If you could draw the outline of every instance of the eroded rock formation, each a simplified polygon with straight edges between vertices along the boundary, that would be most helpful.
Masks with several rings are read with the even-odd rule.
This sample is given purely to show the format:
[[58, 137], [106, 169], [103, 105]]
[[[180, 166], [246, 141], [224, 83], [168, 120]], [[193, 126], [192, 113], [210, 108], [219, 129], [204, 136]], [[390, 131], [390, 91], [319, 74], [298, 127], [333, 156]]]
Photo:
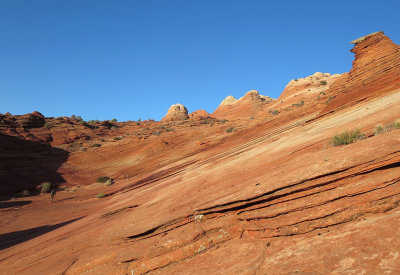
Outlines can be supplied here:
[[163, 122], [174, 121], [180, 121], [188, 119], [188, 111], [186, 107], [184, 105], [180, 104], [174, 104], [169, 108], [167, 113], [166, 116], [163, 117], [161, 121]]
[[[121, 128], [130, 135], [123, 139], [86, 152], [73, 152], [59, 171], [77, 183], [84, 182], [79, 177], [115, 174], [115, 183], [109, 187], [92, 184], [75, 192], [58, 192], [59, 200], [48, 208], [47, 197], [38, 196], [34, 202], [12, 211], [3, 211], [0, 229], [0, 274], [45, 274], [51, 269], [53, 273], [68, 274], [304, 274], [395, 274], [400, 272], [399, 250], [400, 244], [400, 158], [399, 128], [376, 135], [374, 126], [391, 122], [400, 117], [400, 81], [398, 73], [398, 47], [380, 32], [356, 41], [354, 68], [341, 76], [318, 73], [309, 77], [290, 82], [278, 101], [264, 99], [253, 90], [237, 101], [230, 97], [216, 110], [217, 116], [234, 118], [228, 121], [216, 121], [212, 125], [185, 120], [146, 125], [128, 124]], [[331, 144], [332, 137], [343, 131], [357, 128], [364, 133], [363, 138], [352, 144], [336, 147]], [[154, 134], [145, 139], [135, 139], [147, 128]], [[100, 191], [108, 195], [102, 199], [93, 198]]]

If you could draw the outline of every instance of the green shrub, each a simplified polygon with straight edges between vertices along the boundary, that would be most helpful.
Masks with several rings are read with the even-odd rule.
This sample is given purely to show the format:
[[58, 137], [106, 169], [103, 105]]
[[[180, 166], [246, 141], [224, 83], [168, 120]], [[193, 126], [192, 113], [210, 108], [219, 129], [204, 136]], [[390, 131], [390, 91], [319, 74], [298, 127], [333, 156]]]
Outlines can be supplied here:
[[270, 109], [269, 113], [275, 116], [279, 114], [279, 111], [277, 110], [273, 110], [271, 111]]
[[321, 83], [319, 84], [323, 85], [327, 85], [327, 82], [324, 80], [319, 82]]
[[49, 192], [51, 189], [51, 183], [47, 182], [45, 182], [41, 184], [41, 191], [45, 193]]
[[21, 193], [21, 196], [29, 196], [30, 194], [29, 190], [28, 189], [24, 189]]
[[105, 176], [99, 176], [96, 180], [96, 182], [103, 183], [105, 183], [112, 178]]
[[235, 131], [233, 130], [236, 130], [232, 127], [229, 128], [225, 131], [228, 133]]
[[329, 97], [325, 103], [326, 105], [330, 103], [332, 101], [333, 97], [334, 96], [329, 96]]
[[113, 122], [117, 122], [117, 120], [118, 119], [114, 118], [110, 121]]
[[389, 132], [393, 130], [400, 129], [400, 119], [396, 119], [396, 120], [390, 123], [385, 126], [382, 126], [382, 124], [377, 125], [375, 129], [375, 135], [377, 135]]
[[114, 141], [118, 141], [123, 139], [123, 137], [114, 137]]
[[90, 146], [94, 147], [100, 147], [103, 145], [96, 143], [95, 143]]
[[304, 105], [304, 101], [300, 101], [300, 102], [293, 104], [291, 105], [295, 107], [300, 107]]
[[219, 121], [222, 123], [224, 123], [228, 121], [227, 119], [223, 119]]
[[97, 194], [96, 197], [97, 198], [103, 198], [107, 196], [102, 192], [101, 192]]
[[345, 145], [353, 143], [358, 140], [364, 139], [366, 137], [365, 136], [361, 131], [360, 129], [354, 129], [356, 130], [348, 131], [347, 130], [341, 133], [336, 135], [332, 138], [331, 142], [333, 146], [338, 146]]

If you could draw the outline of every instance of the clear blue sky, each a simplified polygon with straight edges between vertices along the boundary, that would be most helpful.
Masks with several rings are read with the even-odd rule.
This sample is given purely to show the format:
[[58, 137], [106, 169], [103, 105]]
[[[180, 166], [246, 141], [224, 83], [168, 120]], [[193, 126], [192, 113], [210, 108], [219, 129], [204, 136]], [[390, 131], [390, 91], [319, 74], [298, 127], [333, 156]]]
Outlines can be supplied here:
[[333, 73], [342, 73], [350, 70], [353, 56], [349, 51], [352, 47], [349, 41], [372, 32], [383, 30], [395, 43], [400, 44], [400, 1], [316, 1], [188, 0], [0, 0], [0, 113], [22, 114], [38, 110], [46, 116], [61, 116], [80, 115], [86, 120], [97, 119], [101, 120], [116, 118], [121, 121], [152, 118], [158, 120], [162, 118], [171, 104], [182, 103], [191, 111], [202, 109], [212, 112], [227, 95], [239, 97], [249, 90], [256, 89], [262, 94], [277, 98], [291, 79], [308, 76], [317, 71]]

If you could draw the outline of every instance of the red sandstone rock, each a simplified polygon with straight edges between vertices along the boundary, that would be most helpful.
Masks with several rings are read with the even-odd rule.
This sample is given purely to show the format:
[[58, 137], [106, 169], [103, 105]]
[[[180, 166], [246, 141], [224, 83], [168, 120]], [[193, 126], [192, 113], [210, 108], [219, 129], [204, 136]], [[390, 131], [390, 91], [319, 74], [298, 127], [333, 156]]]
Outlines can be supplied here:
[[229, 96], [222, 101], [220, 105], [210, 116], [220, 119], [229, 119], [229, 120], [241, 118], [247, 118], [255, 116], [265, 109], [265, 107], [275, 100], [267, 96], [260, 95], [257, 91], [253, 90], [248, 92], [241, 98], [237, 100], [232, 96]]
[[204, 110], [199, 110], [194, 112], [193, 112], [189, 114], [189, 119], [196, 121], [204, 120], [205, 119], [209, 119], [210, 117], [209, 113]]
[[[126, 124], [118, 130], [100, 129], [107, 140], [111, 131], [121, 130], [120, 134], [128, 134], [123, 140], [103, 142], [103, 147], [72, 152], [57, 171], [71, 184], [82, 185], [74, 191], [58, 191], [55, 202], [49, 205], [47, 194], [1, 202], [0, 239], [0, 274], [134, 274], [399, 274], [400, 223], [399, 195], [400, 155], [399, 129], [374, 136], [375, 124], [390, 122], [400, 117], [400, 82], [396, 74], [398, 52], [389, 50], [396, 48], [383, 34], [377, 33], [357, 41], [353, 72], [339, 77], [318, 74], [308, 78], [289, 83], [279, 101], [261, 105], [257, 93], [246, 94], [238, 105], [231, 97], [225, 101], [227, 108], [220, 108], [220, 114], [237, 118], [246, 115], [245, 110], [262, 112], [258, 118], [219, 122], [210, 125], [188, 121], [173, 121], [167, 125], [148, 121], [146, 125]], [[368, 137], [347, 146], [334, 147], [330, 143], [331, 138], [342, 130], [360, 128]], [[94, 181], [99, 174], [118, 178], [112, 186], [97, 185]], [[385, 61], [359, 62], [366, 56], [382, 56]], [[298, 98], [304, 98], [304, 106], [291, 106]], [[279, 107], [280, 114], [273, 116], [266, 111]], [[97, 129], [84, 130], [93, 140]], [[107, 194], [107, 198], [95, 199], [99, 191]], [[316, 100], [319, 88], [326, 93]], [[362, 81], [370, 83], [373, 87], [362, 87]], [[387, 49], [390, 54], [374, 52]], [[336, 97], [326, 104], [329, 95]], [[320, 84], [321, 79], [326, 79], [327, 85]], [[236, 130], [226, 133], [230, 126]], [[78, 137], [71, 145], [81, 141]]]
[[163, 122], [174, 121], [179, 121], [186, 120], [188, 117], [188, 111], [186, 107], [184, 105], [180, 104], [173, 104], [169, 109], [166, 115], [166, 116], [163, 117], [161, 121]]

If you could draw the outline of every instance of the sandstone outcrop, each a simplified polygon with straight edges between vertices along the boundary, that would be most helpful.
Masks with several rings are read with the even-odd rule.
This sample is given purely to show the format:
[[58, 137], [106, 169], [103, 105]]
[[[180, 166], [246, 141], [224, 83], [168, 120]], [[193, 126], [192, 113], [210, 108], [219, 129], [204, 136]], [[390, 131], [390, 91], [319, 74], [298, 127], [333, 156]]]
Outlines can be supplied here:
[[210, 116], [219, 119], [229, 119], [229, 120], [241, 118], [247, 118], [255, 116], [265, 109], [267, 105], [275, 100], [267, 96], [260, 95], [257, 90], [251, 90], [242, 97], [237, 100], [232, 96], [229, 96], [223, 100], [219, 106]]
[[[71, 152], [67, 159], [56, 171], [69, 182], [82, 185], [77, 191], [58, 191], [56, 199], [49, 208], [48, 197], [44, 195], [1, 202], [2, 218], [0, 222], [0, 274], [46, 274], [50, 271], [56, 274], [339, 274], [400, 274], [400, 157], [399, 128], [375, 135], [375, 126], [380, 123], [385, 124], [400, 118], [400, 80], [396, 74], [398, 67], [398, 47], [380, 32], [356, 41], [354, 67], [349, 73], [333, 76], [321, 73], [289, 83], [279, 101], [264, 102], [254, 90], [237, 100], [230, 98], [220, 107], [220, 114], [235, 118], [228, 121], [217, 121], [212, 125], [194, 122], [170, 123], [142, 122], [122, 125], [116, 129], [101, 129], [106, 133], [123, 130], [124, 139], [84, 152]], [[365, 135], [355, 143], [337, 147], [331, 144], [331, 138], [343, 131], [360, 128]], [[116, 180], [110, 187], [85, 181], [98, 176], [110, 176]], [[248, 116], [260, 109], [257, 119], [234, 119]], [[265, 111], [279, 107], [279, 114], [273, 116]], [[291, 105], [303, 97], [304, 105]], [[23, 131], [16, 127], [13, 140]], [[104, 192], [106, 198], [94, 198], [100, 192]], [[157, 134], [145, 139], [146, 131]]]
[[351, 51], [355, 54], [355, 58], [352, 68], [349, 73], [344, 74], [336, 81], [331, 86], [327, 94], [331, 99], [323, 112], [327, 113], [339, 108], [343, 108], [346, 104], [381, 96], [387, 93], [400, 88], [400, 46], [393, 43], [390, 38], [386, 36], [383, 32], [377, 32], [357, 39], [351, 42], [355, 45]]
[[199, 110], [194, 112], [193, 112], [189, 114], [189, 119], [196, 121], [201, 121], [206, 119], [210, 119], [210, 116], [208, 112], [204, 110]]
[[167, 114], [163, 117], [161, 121], [164, 122], [176, 121], [180, 121], [188, 119], [188, 111], [186, 107], [184, 105], [180, 104], [173, 104], [168, 110]]

